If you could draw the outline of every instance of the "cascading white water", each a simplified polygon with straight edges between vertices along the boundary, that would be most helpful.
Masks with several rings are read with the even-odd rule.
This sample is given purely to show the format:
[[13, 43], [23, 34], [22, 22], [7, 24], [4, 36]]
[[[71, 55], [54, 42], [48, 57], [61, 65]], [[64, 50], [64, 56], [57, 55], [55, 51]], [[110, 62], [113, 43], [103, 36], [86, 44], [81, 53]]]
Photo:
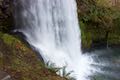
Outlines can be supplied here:
[[89, 64], [90, 62], [87, 57], [81, 54], [81, 50], [80, 48], [81, 46], [80, 41], [81, 43], [79, 27], [78, 23], [77, 14], [76, 1], [74, 0], [16, 0], [15, 3], [16, 6], [15, 15], [17, 30], [15, 31], [21, 32], [26, 36], [26, 40], [40, 52], [40, 54], [43, 58], [46, 63], [49, 61], [56, 64], [57, 67], [67, 66], [67, 72], [72, 71], [74, 71], [73, 76], [75, 76], [77, 80], [87, 80], [86, 76], [87, 77], [90, 74], [89, 69], [90, 68]]

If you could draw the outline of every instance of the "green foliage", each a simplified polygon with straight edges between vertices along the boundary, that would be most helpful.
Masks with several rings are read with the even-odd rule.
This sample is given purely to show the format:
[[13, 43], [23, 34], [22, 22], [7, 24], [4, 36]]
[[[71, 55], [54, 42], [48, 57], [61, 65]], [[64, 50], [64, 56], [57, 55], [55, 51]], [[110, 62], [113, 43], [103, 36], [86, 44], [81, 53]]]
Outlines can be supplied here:
[[51, 71], [57, 73], [62, 76], [62, 77], [67, 79], [68, 80], [77, 80], [73, 77], [71, 77], [71, 75], [73, 72], [74, 71], [67, 72], [66, 70], [66, 66], [64, 66], [61, 68], [57, 68], [55, 64], [50, 62], [51, 61], [48, 61], [45, 66], [47, 67], [45, 68], [47, 68]]
[[72, 75], [73, 71], [68, 72], [66, 71], [66, 67], [65, 65], [62, 69], [62, 76], [68, 79], [69, 80], [77, 80], [73, 77], [71, 77], [71, 73]]
[[51, 61], [48, 61], [45, 66], [47, 67], [45, 68], [47, 68], [51, 71], [56, 73], [60, 71], [61, 69], [62, 68], [57, 68], [55, 64], [50, 62]]
[[85, 48], [90, 47], [91, 42], [92, 44], [92, 40], [91, 37], [92, 39], [91, 34], [89, 31], [84, 31], [86, 30], [86, 26], [84, 22], [83, 24], [82, 20], [80, 23], [81, 31], [82, 43], [83, 47]]
[[[93, 41], [96, 41], [103, 40], [107, 38], [107, 39], [110, 45], [111, 44], [115, 44], [117, 43], [118, 45], [120, 42], [119, 36], [120, 34], [120, 24], [119, 26], [120, 20], [120, 9], [117, 7], [113, 7], [105, 5], [104, 5], [105, 3], [109, 5], [107, 2], [107, 1], [104, 0], [104, 4], [103, 2], [102, 4], [103, 0], [79, 0], [78, 5], [80, 5], [82, 6], [78, 8], [79, 19], [81, 31], [82, 41], [82, 46], [85, 48], [90, 48], [93, 43]], [[109, 32], [108, 36], [106, 36], [107, 32]], [[118, 38], [114, 38], [115, 35]], [[116, 43], [114, 42], [116, 41]]]

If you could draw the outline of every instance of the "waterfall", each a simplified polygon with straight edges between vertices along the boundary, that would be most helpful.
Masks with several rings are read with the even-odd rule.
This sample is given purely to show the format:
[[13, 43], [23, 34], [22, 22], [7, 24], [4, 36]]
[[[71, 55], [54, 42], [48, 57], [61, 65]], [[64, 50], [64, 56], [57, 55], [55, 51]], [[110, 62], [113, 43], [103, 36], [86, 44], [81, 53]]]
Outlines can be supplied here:
[[57, 67], [60, 67], [67, 66], [66, 71], [67, 69], [67, 72], [71, 71], [75, 71], [70, 75], [73, 76], [78, 80], [88, 80], [87, 77], [90, 74], [89, 69], [90, 68], [89, 65], [90, 61], [86, 56], [81, 54], [81, 42], [80, 31], [78, 23], [77, 14], [76, 1], [74, 0], [16, 0], [15, 3], [16, 8], [15, 11], [15, 15], [16, 25], [17, 29], [14, 31], [22, 32], [26, 37], [26, 39], [30, 45], [34, 47], [40, 54], [46, 63], [49, 61], [56, 64]]

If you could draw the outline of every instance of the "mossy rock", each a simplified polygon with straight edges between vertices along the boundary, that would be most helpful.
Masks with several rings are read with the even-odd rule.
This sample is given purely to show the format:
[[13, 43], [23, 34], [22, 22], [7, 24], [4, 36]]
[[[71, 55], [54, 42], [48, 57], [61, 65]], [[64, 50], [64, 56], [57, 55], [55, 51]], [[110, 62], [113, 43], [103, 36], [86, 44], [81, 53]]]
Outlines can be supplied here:
[[14, 80], [67, 80], [59, 76], [54, 72], [52, 72], [48, 69], [47, 69], [42, 61], [39, 60], [35, 52], [30, 49], [32, 48], [27, 47], [24, 43], [17, 38], [8, 34], [4, 34], [0, 32], [0, 70], [7, 72]]

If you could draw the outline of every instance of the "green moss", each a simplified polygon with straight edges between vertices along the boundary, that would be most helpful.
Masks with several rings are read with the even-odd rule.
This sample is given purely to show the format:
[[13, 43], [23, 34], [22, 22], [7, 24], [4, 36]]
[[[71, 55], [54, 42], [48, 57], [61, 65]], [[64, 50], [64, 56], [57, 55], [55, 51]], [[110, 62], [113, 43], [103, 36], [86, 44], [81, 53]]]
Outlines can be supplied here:
[[[6, 34], [0, 33], [1, 37], [0, 35], [0, 51], [3, 55], [4, 56], [0, 56], [0, 69], [3, 69], [4, 70], [12, 76], [17, 80], [64, 80], [66, 79], [62, 78], [59, 76], [54, 72], [53, 72], [45, 67], [44, 63], [38, 59], [37, 55], [33, 51], [17, 38], [8, 34]], [[5, 65], [2, 65], [3, 64]]]
[[13, 43], [14, 43], [18, 40], [13, 37], [7, 34], [4, 34], [2, 37], [3, 41], [7, 44], [9, 45], [13, 45]]
[[3, 34], [1, 31], [0, 33], [0, 37], [3, 41], [3, 42], [9, 46], [14, 47], [17, 49], [18, 49], [25, 52], [27, 48], [26, 49], [26, 45], [21, 42], [18, 38], [8, 34]]

